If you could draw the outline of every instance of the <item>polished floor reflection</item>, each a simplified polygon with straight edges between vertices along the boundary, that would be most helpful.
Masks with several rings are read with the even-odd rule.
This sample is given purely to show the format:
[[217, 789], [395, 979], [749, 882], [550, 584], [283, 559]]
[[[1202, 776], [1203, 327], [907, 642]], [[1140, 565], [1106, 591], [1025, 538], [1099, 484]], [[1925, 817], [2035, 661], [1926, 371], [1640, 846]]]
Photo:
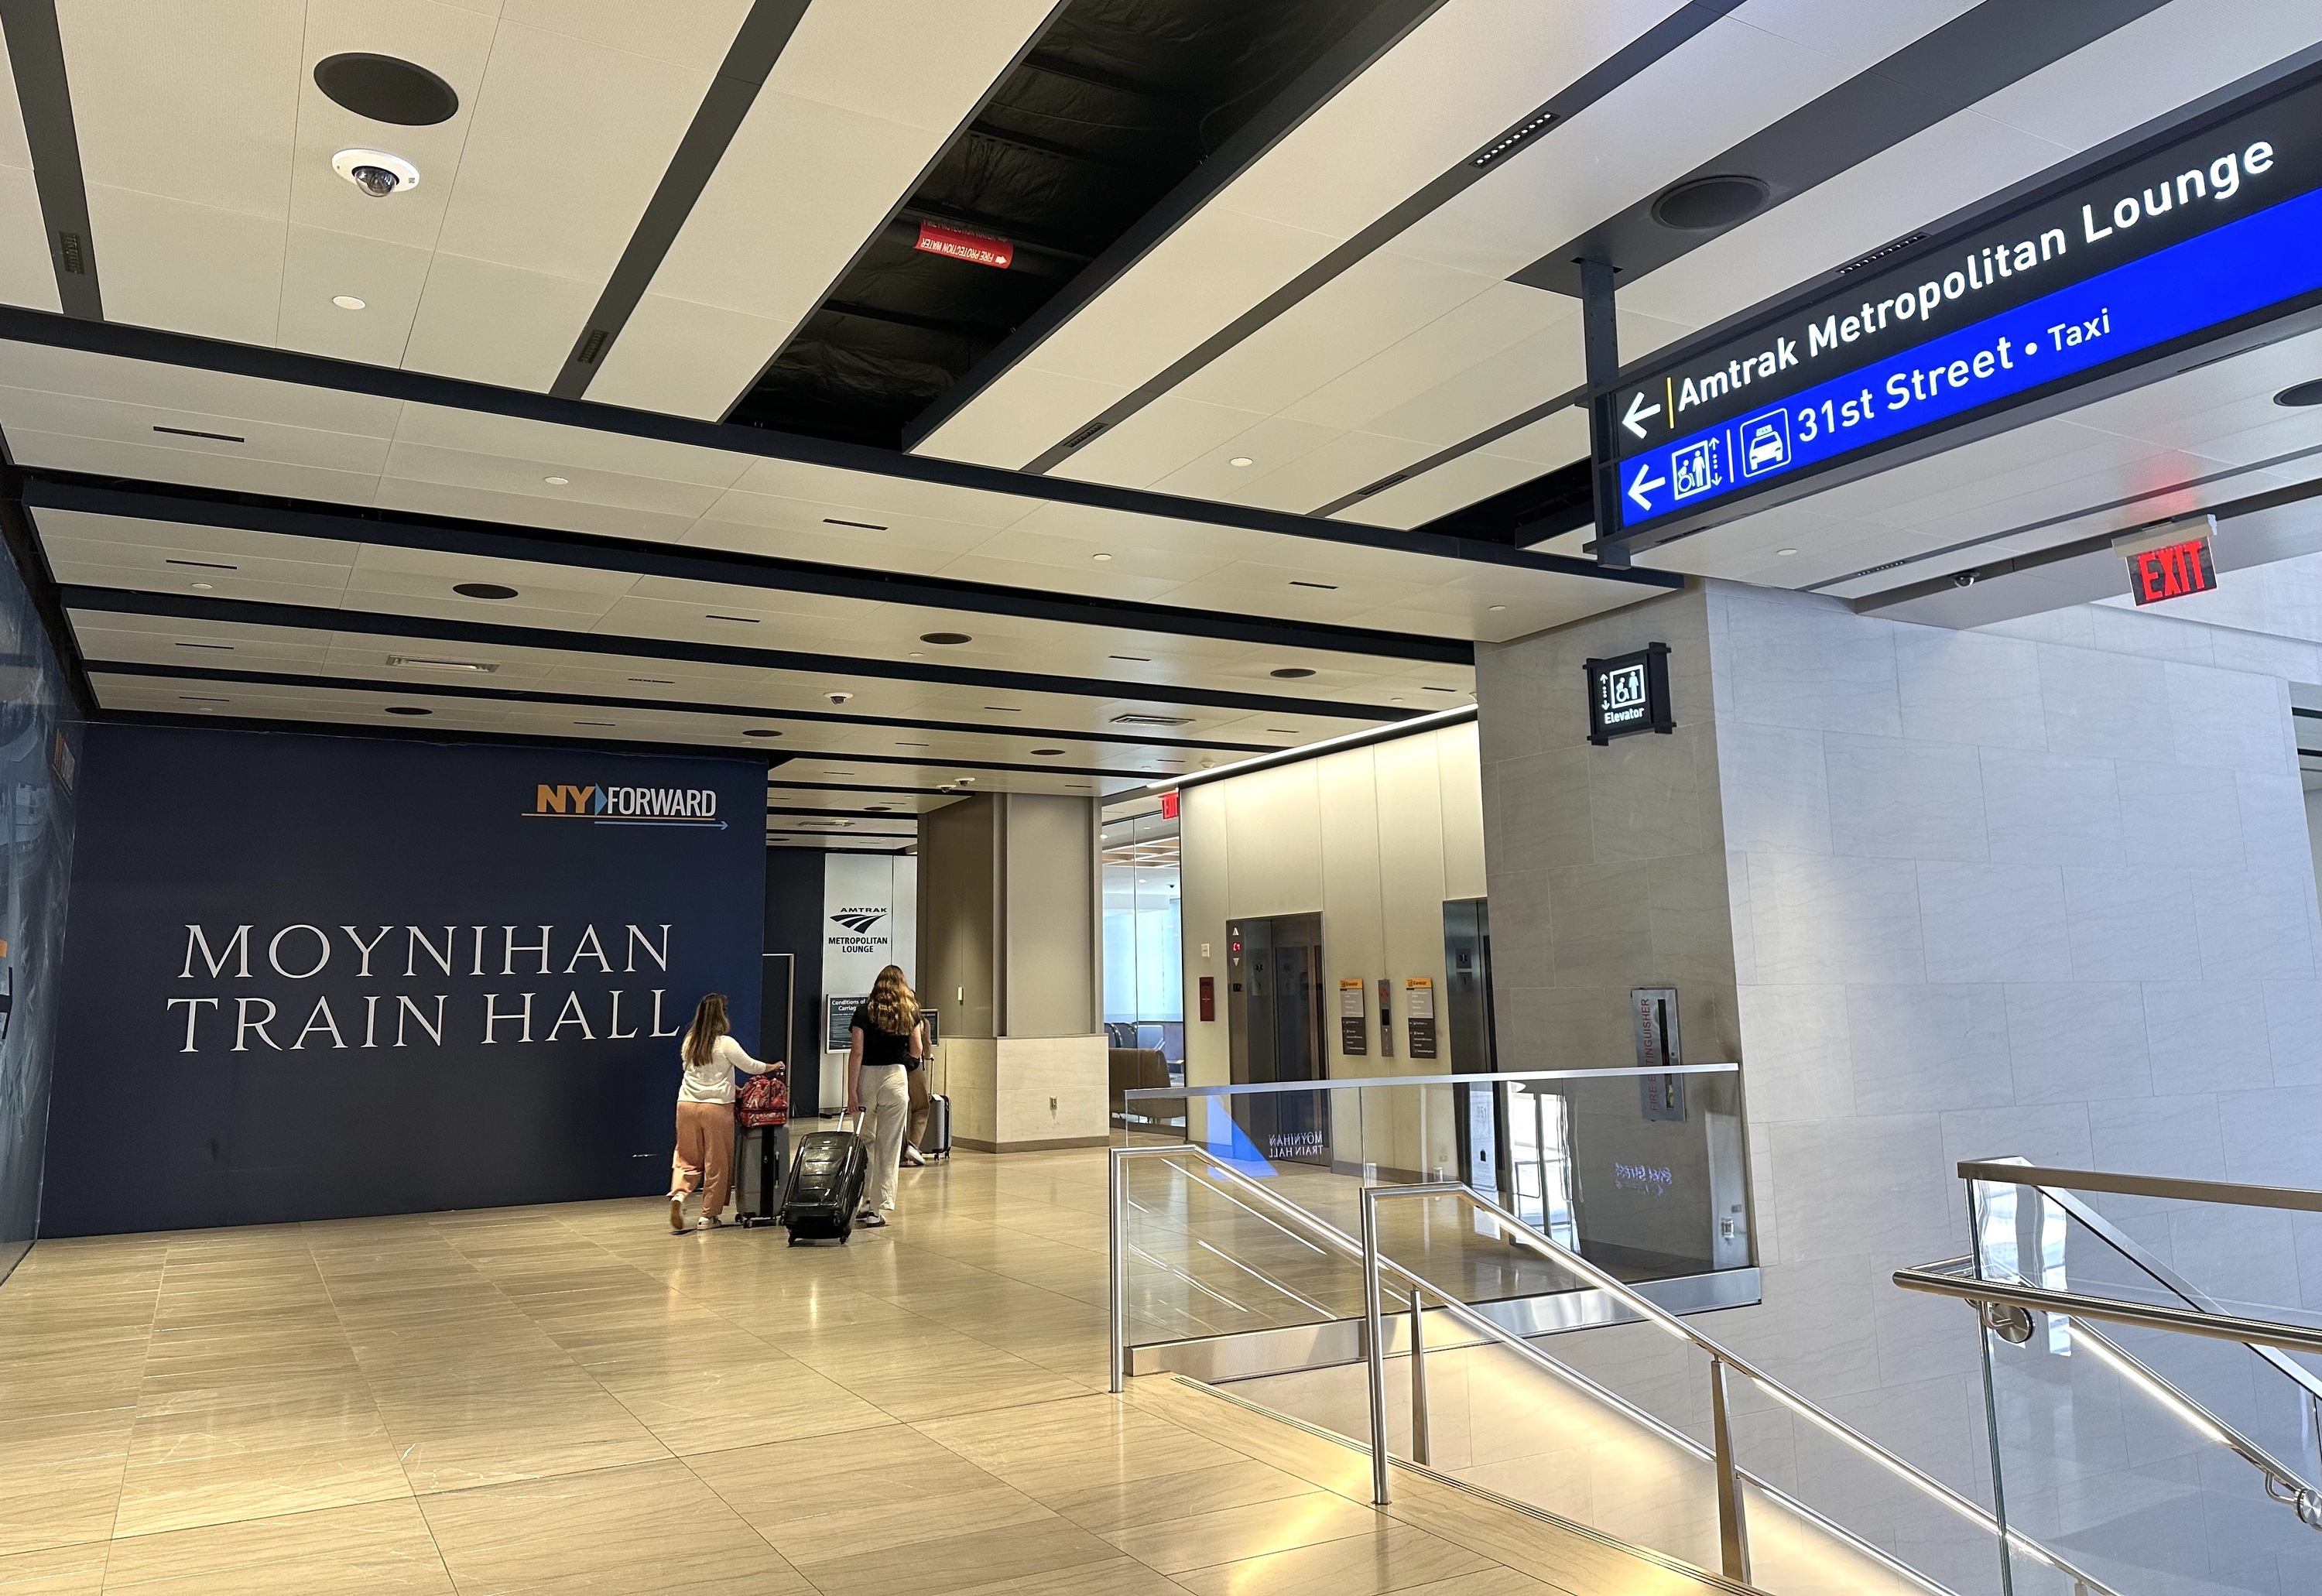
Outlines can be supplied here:
[[1708, 1591], [1695, 1575], [1416, 1480], [1386, 1514], [1369, 1507], [1366, 1455], [1164, 1376], [1105, 1395], [1104, 1154], [1093, 1151], [955, 1161], [908, 1175], [900, 1222], [844, 1248], [788, 1249], [777, 1230], [669, 1236], [657, 1202], [620, 1202], [41, 1244], [0, 1291], [0, 1593], [39, 1592], [616, 1591], [1160, 1593], [1423, 1591], [1429, 1596]]

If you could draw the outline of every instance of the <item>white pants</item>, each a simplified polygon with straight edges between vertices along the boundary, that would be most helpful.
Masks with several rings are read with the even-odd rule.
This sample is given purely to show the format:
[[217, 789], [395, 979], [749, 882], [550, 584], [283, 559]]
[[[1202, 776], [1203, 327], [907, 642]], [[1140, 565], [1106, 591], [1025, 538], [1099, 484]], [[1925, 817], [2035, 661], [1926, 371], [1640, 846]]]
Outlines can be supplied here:
[[864, 1195], [864, 1207], [883, 1213], [894, 1210], [900, 1152], [909, 1115], [908, 1071], [901, 1065], [864, 1065], [860, 1068], [859, 1089], [865, 1113], [862, 1133], [869, 1149], [869, 1169]]

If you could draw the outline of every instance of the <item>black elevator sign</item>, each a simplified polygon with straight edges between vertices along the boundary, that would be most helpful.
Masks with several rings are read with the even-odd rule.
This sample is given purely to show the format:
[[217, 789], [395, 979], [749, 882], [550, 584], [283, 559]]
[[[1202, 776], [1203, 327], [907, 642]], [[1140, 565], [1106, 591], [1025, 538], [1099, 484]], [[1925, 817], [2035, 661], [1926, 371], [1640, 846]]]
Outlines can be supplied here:
[[1669, 733], [1674, 729], [1668, 678], [1668, 645], [1655, 642], [1643, 650], [1614, 658], [1586, 661], [1589, 717], [1588, 742], [1602, 746], [1614, 737], [1645, 731]]
[[1929, 453], [1944, 435], [2025, 405], [2047, 401], [2150, 362], [2322, 305], [2322, 84], [2311, 71], [2287, 87], [2272, 87], [1965, 231], [1896, 251], [1892, 265], [1850, 271], [1815, 298], [1714, 345], [1654, 363], [1614, 391], [1609, 442], [1617, 461], [1621, 527], [1679, 529], [1718, 519], [1713, 508], [1787, 485], [1793, 497], [1809, 476], [1861, 474], [1877, 457]]

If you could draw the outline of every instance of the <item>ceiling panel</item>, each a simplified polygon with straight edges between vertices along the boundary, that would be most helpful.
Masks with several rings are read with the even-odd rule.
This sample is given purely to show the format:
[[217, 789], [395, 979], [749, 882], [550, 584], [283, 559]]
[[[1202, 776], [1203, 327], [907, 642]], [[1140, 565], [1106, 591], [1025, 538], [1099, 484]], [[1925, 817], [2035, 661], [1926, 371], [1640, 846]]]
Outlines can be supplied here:
[[917, 451], [1019, 467], [1069, 434], [1540, 105], [1546, 98], [1675, 9], [1663, 0], [1582, 4], [1577, 0], [1480, 0], [1441, 7], [1248, 169], [1028, 355], [914, 445]]
[[526, 0], [503, 8], [405, 361], [415, 368], [508, 386], [544, 390], [553, 381], [664, 174], [749, 6], [748, 0], [699, 0], [675, 8]]
[[705, 418], [722, 416], [811, 311], [1048, 16], [1056, 0], [983, 0], [979, 5], [930, 7], [913, 0], [855, 0], [847, 5], [809, 5], [589, 391], [595, 399]]

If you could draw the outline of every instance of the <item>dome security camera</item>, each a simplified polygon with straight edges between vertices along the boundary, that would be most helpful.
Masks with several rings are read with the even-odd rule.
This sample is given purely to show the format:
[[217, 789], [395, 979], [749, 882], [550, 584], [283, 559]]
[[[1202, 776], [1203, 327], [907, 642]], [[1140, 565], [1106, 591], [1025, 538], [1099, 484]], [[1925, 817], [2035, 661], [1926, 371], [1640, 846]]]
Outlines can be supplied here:
[[836, 707], [843, 706], [851, 699], [854, 695], [850, 691], [841, 690], [831, 690], [825, 695], [829, 703]]
[[334, 154], [332, 163], [334, 170], [368, 196], [380, 199], [417, 187], [420, 179], [418, 169], [409, 161], [389, 152], [366, 149], [349, 149]]
[[1964, 588], [1970, 587], [1979, 579], [1980, 573], [1979, 570], [1970, 570], [1955, 574], [1952, 579], [1952, 583], [1956, 588]]

